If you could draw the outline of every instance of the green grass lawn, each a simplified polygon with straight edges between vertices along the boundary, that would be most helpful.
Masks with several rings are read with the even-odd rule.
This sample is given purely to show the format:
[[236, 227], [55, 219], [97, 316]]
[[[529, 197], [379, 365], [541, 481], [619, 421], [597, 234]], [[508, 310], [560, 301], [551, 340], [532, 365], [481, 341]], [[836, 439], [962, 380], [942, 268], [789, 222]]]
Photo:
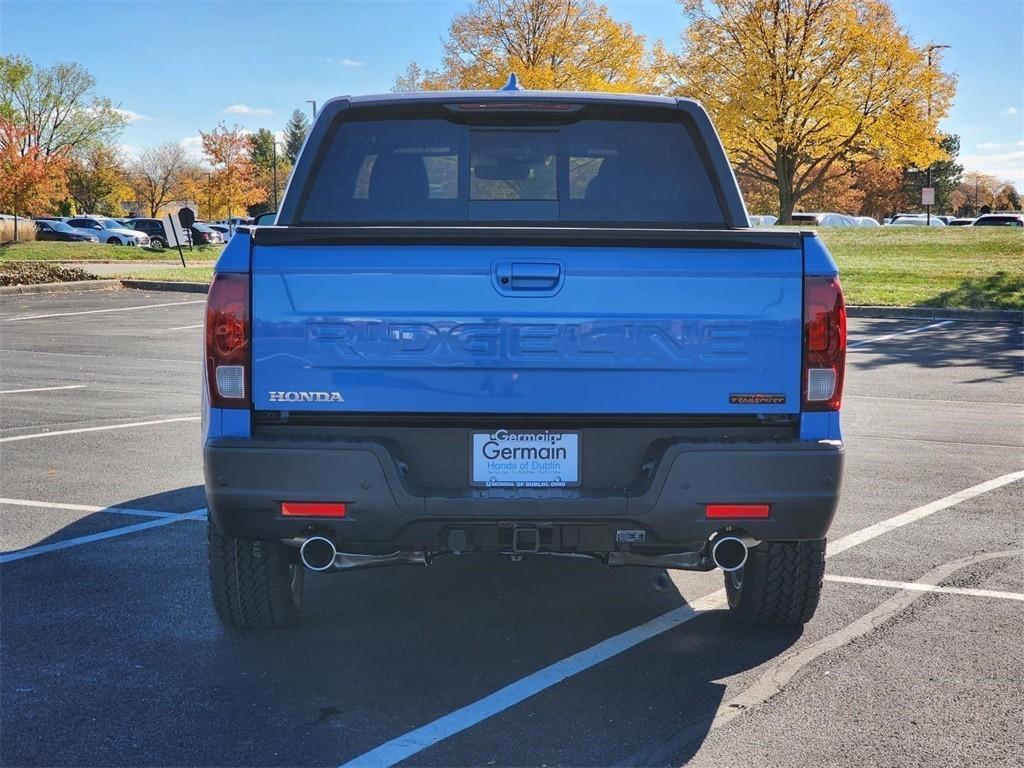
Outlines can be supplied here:
[[[819, 232], [838, 263], [847, 300], [850, 305], [872, 305], [1024, 309], [1024, 230], [1007, 228], [932, 227], [884, 227], [823, 229]], [[91, 244], [44, 242], [0, 246], [0, 262], [15, 260], [177, 260], [176, 249], [162, 251]], [[194, 281], [210, 281], [213, 271], [211, 266], [165, 269], [122, 276], [140, 279]], [[215, 260], [222, 246], [201, 246], [186, 255], [187, 262]]]
[[825, 228], [819, 232], [838, 263], [847, 303], [853, 305], [873, 305], [1024, 309], [1024, 230], [1015, 228], [925, 227], [882, 227], [878, 228]]
[[[118, 246], [97, 243], [75, 242], [31, 241], [0, 245], [0, 262], [9, 261], [108, 261], [179, 260], [177, 248], [159, 249]], [[194, 247], [193, 251], [183, 248], [186, 261], [215, 261], [224, 247], [220, 245], [202, 245]]]

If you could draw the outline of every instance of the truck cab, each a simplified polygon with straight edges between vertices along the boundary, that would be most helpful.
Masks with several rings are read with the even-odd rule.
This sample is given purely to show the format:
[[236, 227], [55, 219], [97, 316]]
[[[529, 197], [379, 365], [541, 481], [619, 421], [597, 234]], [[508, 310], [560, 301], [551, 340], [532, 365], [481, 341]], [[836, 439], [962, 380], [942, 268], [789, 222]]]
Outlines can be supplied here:
[[825, 541], [839, 498], [844, 450], [839, 420], [845, 361], [845, 308], [835, 262], [813, 232], [752, 230], [726, 155], [705, 110], [690, 99], [612, 94], [496, 91], [341, 97], [324, 105], [302, 150], [273, 225], [240, 230], [218, 261], [206, 314], [203, 452], [210, 520], [209, 557], [214, 605], [225, 624], [238, 628], [286, 626], [299, 620], [302, 581], [308, 571], [326, 573], [487, 553], [529, 562], [533, 555], [588, 557], [610, 565], [723, 571], [732, 616], [749, 624], [801, 624], [812, 617], [822, 587]]

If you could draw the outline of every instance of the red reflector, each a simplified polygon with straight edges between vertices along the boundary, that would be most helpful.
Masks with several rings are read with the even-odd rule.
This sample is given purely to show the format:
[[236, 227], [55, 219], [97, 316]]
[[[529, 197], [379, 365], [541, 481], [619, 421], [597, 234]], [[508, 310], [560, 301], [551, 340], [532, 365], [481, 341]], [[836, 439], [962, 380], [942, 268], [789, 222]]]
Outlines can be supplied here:
[[286, 516], [329, 517], [345, 517], [346, 511], [346, 505], [342, 503], [304, 503], [286, 502], [281, 504], [281, 515]]
[[706, 508], [706, 517], [710, 519], [721, 519], [725, 518], [740, 519], [752, 519], [769, 518], [769, 504], [708, 504]]

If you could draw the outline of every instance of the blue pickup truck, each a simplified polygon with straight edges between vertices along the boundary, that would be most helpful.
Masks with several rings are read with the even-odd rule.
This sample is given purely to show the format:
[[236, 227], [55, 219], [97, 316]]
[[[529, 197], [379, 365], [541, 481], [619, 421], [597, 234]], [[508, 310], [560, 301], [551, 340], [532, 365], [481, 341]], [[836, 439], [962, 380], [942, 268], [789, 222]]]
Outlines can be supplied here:
[[397, 564], [428, 564], [437, 557], [493, 552], [527, 562], [535, 555], [589, 557], [609, 565], [723, 571], [731, 615], [748, 624], [799, 624], [810, 620], [819, 601], [826, 537], [838, 502], [844, 453], [839, 420], [845, 361], [845, 307], [835, 264], [815, 233], [752, 230], [732, 171], [707, 113], [691, 100], [652, 96], [503, 90], [344, 97], [327, 102], [310, 131], [274, 224], [236, 233], [217, 264], [206, 313], [203, 439], [212, 598], [221, 621], [233, 628], [281, 627], [298, 621], [304, 574]]

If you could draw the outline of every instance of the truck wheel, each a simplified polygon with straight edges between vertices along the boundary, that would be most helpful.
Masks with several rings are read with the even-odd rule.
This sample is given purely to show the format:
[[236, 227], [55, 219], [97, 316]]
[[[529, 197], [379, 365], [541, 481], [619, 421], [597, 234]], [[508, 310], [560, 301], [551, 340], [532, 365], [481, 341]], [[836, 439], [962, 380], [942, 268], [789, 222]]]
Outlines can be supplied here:
[[208, 524], [208, 560], [212, 597], [218, 617], [225, 626], [237, 629], [254, 629], [287, 627], [297, 623], [302, 600], [303, 568], [292, 560], [290, 548], [277, 540], [251, 540], [228, 537], [221, 534], [212, 522]]
[[740, 570], [724, 573], [730, 613], [736, 620], [753, 625], [803, 625], [813, 617], [820, 597], [825, 565], [825, 539], [793, 542], [764, 542], [749, 551], [747, 561]]

